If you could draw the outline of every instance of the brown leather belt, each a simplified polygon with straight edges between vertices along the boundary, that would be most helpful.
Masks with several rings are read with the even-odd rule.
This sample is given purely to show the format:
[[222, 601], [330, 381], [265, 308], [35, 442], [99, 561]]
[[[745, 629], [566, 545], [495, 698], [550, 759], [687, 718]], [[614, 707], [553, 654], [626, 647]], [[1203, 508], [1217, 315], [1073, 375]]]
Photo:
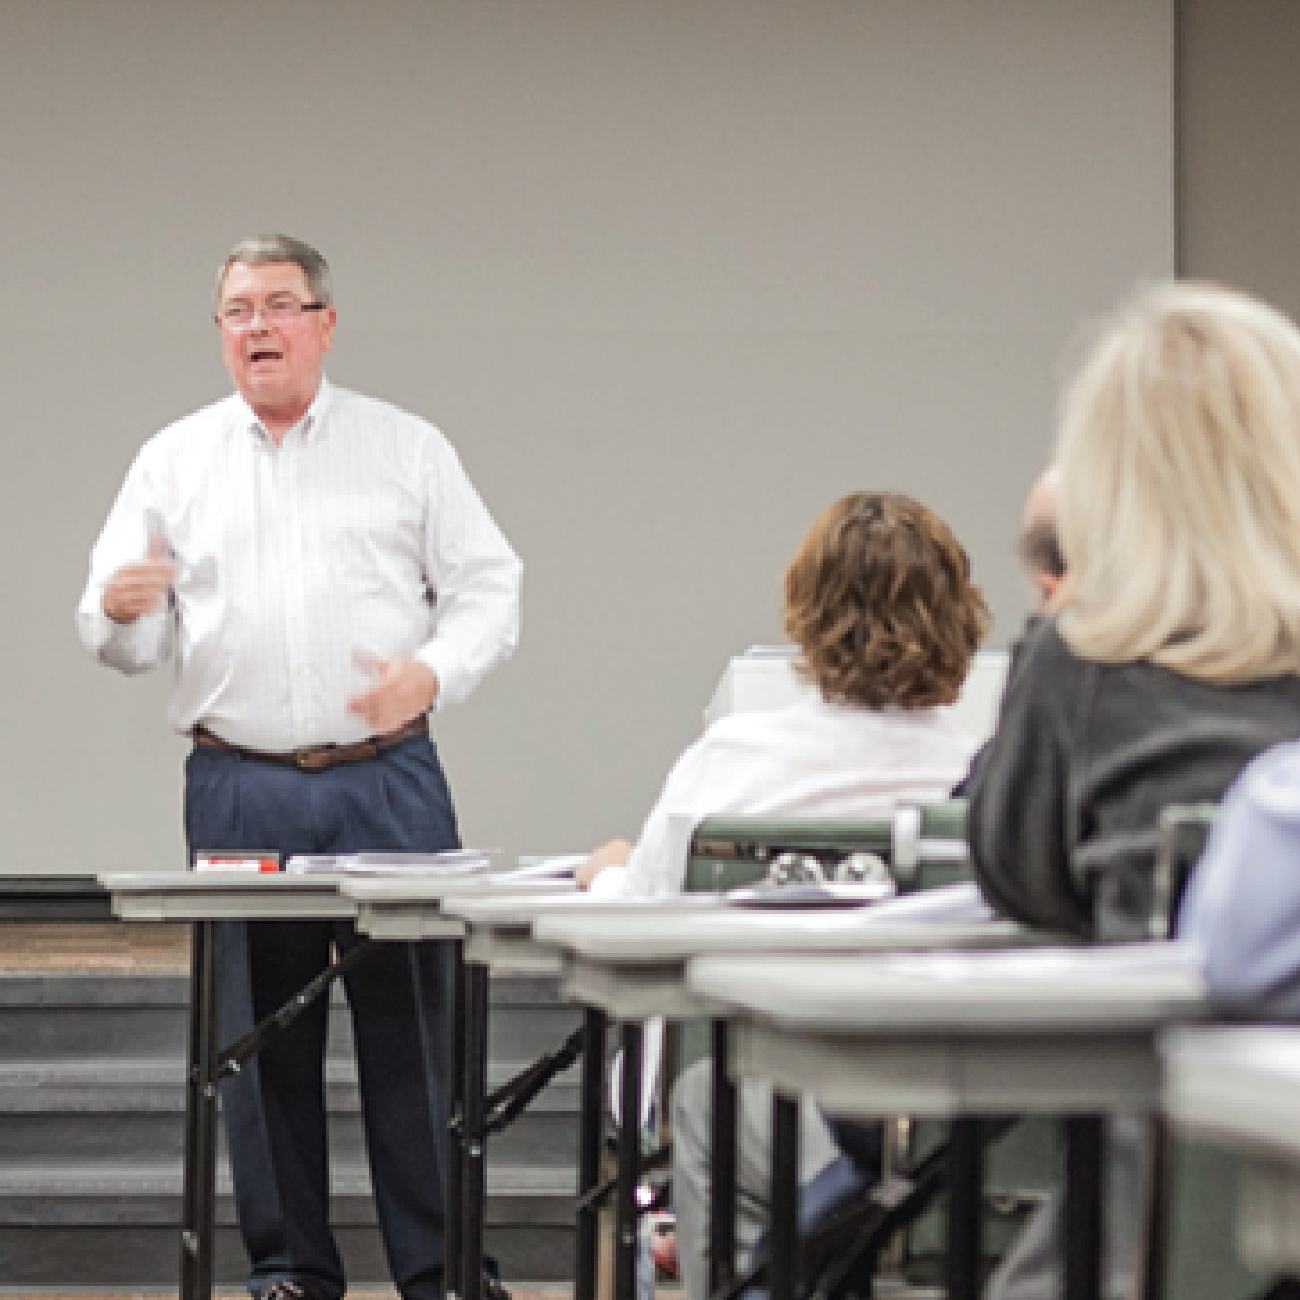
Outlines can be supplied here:
[[290, 752], [268, 752], [250, 749], [228, 742], [214, 734], [200, 724], [194, 727], [191, 734], [195, 744], [238, 754], [247, 758], [290, 765], [304, 772], [320, 772], [338, 765], [374, 758], [377, 754], [402, 742], [428, 733], [428, 715], [421, 714], [393, 731], [350, 744], [329, 744], [303, 747]]

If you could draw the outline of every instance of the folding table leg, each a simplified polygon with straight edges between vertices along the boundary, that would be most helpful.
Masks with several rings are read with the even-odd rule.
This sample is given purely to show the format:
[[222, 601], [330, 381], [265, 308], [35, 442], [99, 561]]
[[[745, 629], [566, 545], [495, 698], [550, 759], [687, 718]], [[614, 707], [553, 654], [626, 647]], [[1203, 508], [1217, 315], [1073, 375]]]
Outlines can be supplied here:
[[1104, 1176], [1104, 1120], [1098, 1115], [1066, 1117], [1066, 1160], [1064, 1202], [1065, 1300], [1101, 1300], [1102, 1201]]
[[637, 1287], [637, 1209], [635, 1196], [640, 1162], [642, 1046], [643, 1038], [642, 1025], [635, 1023], [625, 1023], [621, 1025], [622, 1077], [616, 1196], [614, 1300], [635, 1300]]
[[448, 1071], [448, 1129], [446, 1145], [446, 1179], [444, 1193], [444, 1281], [447, 1300], [461, 1300], [461, 1281], [463, 1166], [463, 1136], [466, 1057], [465, 1050], [465, 969], [462, 940], [454, 940], [453, 945], [451, 1008], [451, 1026]]
[[799, 1267], [798, 1178], [799, 1152], [799, 1102], [774, 1092], [772, 1120], [771, 1212], [769, 1278], [769, 1294], [772, 1300], [795, 1300]]
[[713, 1294], [732, 1282], [735, 1272], [735, 1226], [737, 1093], [728, 1071], [728, 1024], [722, 1020], [713, 1020], [712, 1025], [712, 1121], [711, 1134], [712, 1170], [709, 1227], [709, 1292]]
[[461, 1293], [467, 1300], [479, 1300], [482, 1285], [485, 1194], [485, 1137], [484, 1130], [487, 1056], [489, 972], [486, 966], [470, 963], [464, 967], [466, 998], [464, 1105], [462, 1173], [463, 1177]]
[[983, 1163], [982, 1125], [978, 1119], [958, 1118], [951, 1125], [949, 1154], [950, 1166], [947, 1259], [949, 1300], [979, 1300], [982, 1266], [981, 1245]]
[[602, 1011], [587, 1007], [584, 1017], [584, 1040], [581, 1073], [578, 1189], [579, 1208], [577, 1214], [574, 1300], [596, 1300], [597, 1285], [598, 1213], [596, 1208], [583, 1204], [583, 1199], [599, 1184], [602, 1151], [606, 1018]]
[[213, 1240], [215, 1220], [217, 1140], [217, 1087], [215, 1079], [218, 1044], [220, 930], [218, 921], [195, 921], [191, 927], [191, 983], [186, 1078], [180, 1300], [210, 1300], [213, 1284]]
[[1140, 1300], [1163, 1300], [1166, 1281], [1166, 1268], [1169, 1239], [1170, 1197], [1170, 1139], [1168, 1127], [1163, 1117], [1156, 1116], [1149, 1120], [1150, 1167], [1148, 1177], [1147, 1214], [1144, 1271]]

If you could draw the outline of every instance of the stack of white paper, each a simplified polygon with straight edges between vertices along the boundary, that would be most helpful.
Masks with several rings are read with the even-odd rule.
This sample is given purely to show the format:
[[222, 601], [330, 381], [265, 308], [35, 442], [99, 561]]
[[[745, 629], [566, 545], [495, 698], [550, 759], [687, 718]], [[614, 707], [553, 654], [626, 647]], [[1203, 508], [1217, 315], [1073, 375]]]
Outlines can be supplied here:
[[545, 856], [519, 856], [517, 867], [498, 873], [498, 878], [507, 878], [512, 881], [521, 881], [541, 879], [571, 879], [576, 869], [586, 861], [588, 854], [576, 854]]
[[402, 875], [466, 875], [486, 871], [490, 866], [493, 850], [460, 849], [434, 853], [371, 852], [337, 856], [299, 855], [290, 858], [285, 869], [291, 874]]

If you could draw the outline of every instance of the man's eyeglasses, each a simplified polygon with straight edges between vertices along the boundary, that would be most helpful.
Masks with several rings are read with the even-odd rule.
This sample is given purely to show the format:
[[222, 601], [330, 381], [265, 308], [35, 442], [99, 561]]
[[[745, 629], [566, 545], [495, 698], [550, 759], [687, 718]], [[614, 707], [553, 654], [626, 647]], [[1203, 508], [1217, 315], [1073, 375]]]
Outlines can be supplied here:
[[221, 307], [216, 318], [219, 325], [233, 332], [245, 331], [252, 327], [259, 310], [264, 321], [270, 325], [283, 326], [291, 325], [302, 317], [304, 313], [324, 310], [328, 304], [321, 302], [303, 302], [291, 296], [283, 296], [270, 298], [260, 306], [241, 300], [232, 301]]

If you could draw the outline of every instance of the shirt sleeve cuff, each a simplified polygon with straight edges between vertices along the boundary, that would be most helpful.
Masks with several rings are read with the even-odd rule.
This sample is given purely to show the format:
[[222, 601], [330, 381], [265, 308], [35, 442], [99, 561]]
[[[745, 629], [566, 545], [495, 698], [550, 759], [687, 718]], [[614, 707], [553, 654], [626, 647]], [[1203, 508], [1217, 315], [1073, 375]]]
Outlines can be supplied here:
[[431, 706], [432, 710], [437, 711], [456, 701], [455, 692], [455, 673], [450, 664], [450, 657], [444, 648], [436, 643], [430, 643], [421, 648], [414, 656], [417, 661], [425, 665], [436, 677], [438, 684], [437, 694]]
[[100, 607], [82, 613], [84, 636], [88, 648], [98, 657], [108, 662], [135, 665], [147, 662], [156, 651], [161, 631], [160, 624], [165, 616], [162, 612], [143, 615], [130, 623], [116, 623]]
[[613, 899], [622, 898], [628, 896], [628, 872], [625, 866], [612, 865], [599, 873], [592, 881], [589, 892], [594, 897]]

